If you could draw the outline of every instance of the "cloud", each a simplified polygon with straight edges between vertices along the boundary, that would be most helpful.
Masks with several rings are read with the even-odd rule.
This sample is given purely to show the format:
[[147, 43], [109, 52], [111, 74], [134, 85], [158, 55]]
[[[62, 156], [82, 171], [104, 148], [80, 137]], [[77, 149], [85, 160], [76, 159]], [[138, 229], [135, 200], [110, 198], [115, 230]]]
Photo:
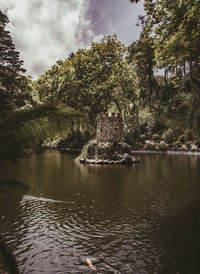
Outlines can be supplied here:
[[50, 66], [54, 64], [58, 59], [65, 58], [73, 51], [75, 51], [78, 47], [82, 47], [83, 43], [79, 41], [76, 34], [78, 25], [82, 22], [83, 25], [87, 24], [80, 16], [83, 12], [85, 7], [84, 0], [75, 0], [71, 1], [53, 0], [0, 0], [3, 1], [3, 6], [2, 10], [8, 15], [10, 22], [7, 27], [10, 31], [17, 49], [21, 52], [21, 58], [25, 61], [24, 65], [28, 72], [34, 75], [40, 74]]
[[108, 34], [117, 33], [121, 41], [127, 44], [131, 42], [137, 38], [139, 31], [135, 26], [137, 15], [143, 12], [141, 5], [131, 5], [128, 0], [38, 0], [1, 0], [1, 9], [8, 15], [10, 22], [7, 27], [11, 34], [17, 49], [21, 54], [21, 59], [24, 60], [24, 66], [27, 70], [27, 74], [34, 76], [41, 74], [60, 59], [65, 59], [70, 53], [75, 51], [79, 48], [88, 47], [92, 41], [98, 41], [102, 38], [104, 34]]
[[105, 35], [116, 33], [121, 41], [126, 44], [129, 44], [139, 38], [140, 29], [136, 25], [138, 15], [143, 15], [144, 13], [143, 4], [143, 0], [137, 4], [131, 4], [129, 0], [89, 0], [89, 4], [86, 13], [86, 17], [90, 22], [90, 28], [94, 34], [98, 36], [100, 34], [107, 34]]

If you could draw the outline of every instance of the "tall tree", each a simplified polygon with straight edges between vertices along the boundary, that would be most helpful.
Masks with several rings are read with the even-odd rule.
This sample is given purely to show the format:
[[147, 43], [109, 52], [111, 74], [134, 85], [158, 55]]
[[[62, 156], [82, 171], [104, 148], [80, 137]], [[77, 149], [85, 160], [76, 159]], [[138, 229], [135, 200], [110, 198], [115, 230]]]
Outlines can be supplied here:
[[[144, 8], [146, 13], [146, 17], [153, 27], [152, 28], [152, 36], [155, 40], [155, 57], [159, 66], [163, 68], [164, 66], [174, 67], [176, 71], [179, 66], [185, 69], [186, 68], [185, 64], [187, 61], [189, 67], [198, 62], [199, 62], [200, 50], [199, 46], [200, 42], [199, 31], [200, 33], [200, 19], [199, 15], [200, 11], [200, 0], [179, 0], [175, 1], [163, 0], [144, 0]], [[134, 0], [129, 0], [132, 2], [139, 2]]]
[[106, 110], [113, 102], [121, 113], [124, 104], [130, 89], [130, 82], [133, 86], [132, 68], [127, 62], [127, 50], [125, 46], [117, 40], [117, 36], [113, 35], [104, 38], [101, 43], [93, 43], [89, 50], [79, 50], [73, 60], [73, 64], [75, 71], [75, 81], [79, 81], [80, 87], [79, 91], [81, 90], [85, 97], [85, 102], [89, 108], [92, 107], [94, 113]]
[[160, 0], [145, 0], [144, 5], [148, 19], [151, 23], [153, 27], [152, 29], [155, 40], [155, 57], [160, 67], [164, 67], [166, 65], [175, 68], [175, 72], [180, 67], [185, 69], [185, 63], [188, 63], [188, 68], [192, 66], [192, 64], [199, 62], [200, 50], [199, 46], [200, 42], [199, 32], [200, 30], [200, 20], [199, 16], [200, 10], [200, 0], [180, 0], [176, 1]]
[[148, 24], [144, 16], [139, 16], [139, 21], [138, 25], [141, 25], [142, 29], [142, 31], [140, 35], [140, 39], [138, 41], [134, 42], [128, 47], [129, 53], [129, 62], [132, 62], [133, 66], [133, 68], [135, 71], [138, 78], [139, 85], [140, 91], [140, 95], [143, 99], [145, 102], [145, 99], [148, 103], [150, 111], [151, 111], [151, 100], [153, 92], [153, 86], [155, 81], [154, 78], [154, 68], [156, 63], [154, 59], [154, 41], [152, 37], [151, 36], [151, 29]]
[[0, 10], [0, 110], [5, 110], [14, 108], [21, 105], [28, 96], [26, 92], [26, 86], [27, 84], [25, 76], [20, 75], [26, 71], [22, 67], [24, 61], [20, 60], [19, 53], [16, 49], [11, 37], [10, 33], [5, 29], [7, 24], [9, 21], [7, 16]]

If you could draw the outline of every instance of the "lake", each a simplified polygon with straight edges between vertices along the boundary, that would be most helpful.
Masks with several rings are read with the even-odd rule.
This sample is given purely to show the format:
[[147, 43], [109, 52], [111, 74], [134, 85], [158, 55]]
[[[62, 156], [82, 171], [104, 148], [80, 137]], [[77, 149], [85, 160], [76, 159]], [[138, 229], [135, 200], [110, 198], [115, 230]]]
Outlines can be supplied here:
[[28, 191], [18, 189], [14, 190], [6, 187], [0, 189], [0, 236], [14, 256], [19, 267], [20, 273], [48, 274], [69, 273], [94, 273], [86, 263], [86, 257], [91, 260], [98, 273], [128, 273], [132, 274], [149, 273], [185, 273], [189, 274], [200, 273], [200, 156], [157, 154], [140, 154], [141, 162], [130, 166], [103, 166], [81, 165], [74, 162], [76, 155], [62, 153], [58, 151], [49, 151], [28, 156], [20, 159], [18, 164], [6, 162], [0, 164], [0, 179], [17, 179], [30, 186]]

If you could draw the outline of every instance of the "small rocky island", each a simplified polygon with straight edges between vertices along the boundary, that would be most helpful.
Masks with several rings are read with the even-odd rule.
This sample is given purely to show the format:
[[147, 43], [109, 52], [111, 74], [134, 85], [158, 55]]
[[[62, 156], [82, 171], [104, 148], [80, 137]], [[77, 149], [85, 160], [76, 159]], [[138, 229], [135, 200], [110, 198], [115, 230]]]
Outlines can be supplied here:
[[119, 113], [99, 113], [97, 116], [97, 128], [96, 139], [91, 141], [84, 147], [80, 156], [75, 160], [84, 164], [129, 164], [141, 161], [139, 157], [134, 157], [133, 152], [132, 154], [131, 146], [123, 142], [123, 131], [124, 127], [122, 115]]

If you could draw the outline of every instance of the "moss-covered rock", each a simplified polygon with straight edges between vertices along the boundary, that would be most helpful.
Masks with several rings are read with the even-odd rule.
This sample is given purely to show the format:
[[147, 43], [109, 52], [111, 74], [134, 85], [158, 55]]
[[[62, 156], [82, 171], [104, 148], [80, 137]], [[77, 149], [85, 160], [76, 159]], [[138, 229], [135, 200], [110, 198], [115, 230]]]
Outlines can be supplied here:
[[97, 143], [96, 141], [92, 141], [84, 147], [82, 152], [81, 155], [75, 160], [81, 163], [92, 164], [130, 164], [140, 160], [138, 157], [133, 157], [131, 150], [131, 146], [126, 143], [122, 142], [103, 142]]

